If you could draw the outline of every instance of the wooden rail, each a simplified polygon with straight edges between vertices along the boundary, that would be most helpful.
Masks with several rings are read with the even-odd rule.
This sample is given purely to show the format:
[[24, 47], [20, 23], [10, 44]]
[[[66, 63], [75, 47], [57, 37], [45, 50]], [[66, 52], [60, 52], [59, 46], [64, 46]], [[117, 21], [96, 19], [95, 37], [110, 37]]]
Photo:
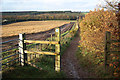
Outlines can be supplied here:
[[24, 43], [35, 43], [48, 44], [59, 44], [59, 42], [57, 41], [44, 41], [32, 40], [24, 40]]
[[[2, 51], [1, 53], [0, 53], [2, 57], [0, 59], [1, 64], [0, 67], [1, 65], [1, 70], [4, 70], [10, 66], [14, 63], [18, 63], [19, 61], [18, 62], [19, 58], [18, 55], [20, 54], [17, 52], [18, 48], [17, 50], [16, 45], [13, 46], [9, 45], [11, 46], [6, 46], [6, 44], [9, 44], [16, 41], [19, 41], [19, 39], [12, 39], [14, 40], [10, 40], [0, 43], [0, 44], [3, 50]], [[4, 47], [6, 49], [3, 49]], [[11, 65], [11, 63], [12, 63], [12, 64]]]
[[56, 53], [50, 52], [41, 52], [33, 51], [29, 51], [25, 50], [24, 52], [30, 54], [28, 53], [33, 54], [39, 54], [52, 55], [58, 55]]
[[18, 39], [15, 39], [7, 41], [0, 43], [1, 44], [3, 44], [15, 41], [20, 40]]
[[5, 59], [10, 58], [10, 57], [18, 55], [20, 53], [17, 53], [10, 55], [1, 59], [0, 60], [1, 61]]

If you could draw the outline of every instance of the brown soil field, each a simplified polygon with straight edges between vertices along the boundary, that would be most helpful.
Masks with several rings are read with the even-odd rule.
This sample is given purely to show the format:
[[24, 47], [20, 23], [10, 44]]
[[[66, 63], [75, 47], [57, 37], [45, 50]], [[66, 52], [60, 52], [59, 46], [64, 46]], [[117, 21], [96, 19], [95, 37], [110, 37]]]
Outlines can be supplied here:
[[53, 28], [58, 27], [64, 24], [70, 23], [70, 21], [25, 21], [27, 22], [22, 22], [14, 23], [6, 25], [3, 25], [2, 28], [2, 37], [12, 36], [17, 35], [20, 33], [35, 33], [43, 31], [49, 30]]

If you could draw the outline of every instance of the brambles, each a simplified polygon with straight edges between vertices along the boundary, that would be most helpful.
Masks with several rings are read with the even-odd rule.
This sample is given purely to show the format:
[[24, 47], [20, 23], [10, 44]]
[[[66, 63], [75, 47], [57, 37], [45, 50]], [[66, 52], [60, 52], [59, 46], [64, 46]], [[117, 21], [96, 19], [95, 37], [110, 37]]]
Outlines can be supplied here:
[[[105, 32], [107, 31], [111, 32], [112, 35], [111, 39], [114, 40], [119, 39], [118, 30], [119, 32], [118, 27], [118, 23], [116, 13], [113, 11], [104, 11], [104, 9], [101, 10], [97, 9], [99, 10], [92, 11], [86, 15], [85, 14], [85, 18], [81, 21], [83, 22], [79, 23], [80, 27], [81, 35], [80, 33], [81, 37], [80, 45], [83, 47], [82, 54], [86, 55], [88, 54], [85, 54], [86, 52], [90, 54], [91, 54], [92, 58], [93, 58], [95, 63], [96, 63], [96, 59], [98, 61], [97, 64], [99, 65], [101, 62], [103, 65], [104, 57], [104, 48], [105, 44], [104, 46]], [[111, 67], [113, 65], [113, 64], [114, 63], [109, 61]], [[112, 49], [115, 47], [111, 46], [111, 50]], [[117, 45], [118, 45], [118, 43], [114, 44]], [[117, 57], [114, 55], [111, 56], [114, 57], [114, 56]], [[114, 67], [115, 69], [117, 68], [115, 67]]]

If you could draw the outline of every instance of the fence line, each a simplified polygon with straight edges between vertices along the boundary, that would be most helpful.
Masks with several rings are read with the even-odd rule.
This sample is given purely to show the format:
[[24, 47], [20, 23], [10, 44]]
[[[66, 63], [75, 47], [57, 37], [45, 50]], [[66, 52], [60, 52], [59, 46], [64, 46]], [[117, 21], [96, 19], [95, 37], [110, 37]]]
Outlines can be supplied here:
[[0, 44], [4, 44], [10, 42], [16, 41], [20, 39], [12, 39], [14, 40], [10, 40], [0, 43]]
[[[14, 64], [18, 63], [25, 64], [27, 62], [24, 61], [19, 61], [22, 59], [23, 55], [22, 55], [18, 52], [16, 54], [16, 50], [17, 52], [18, 50], [18, 48], [9, 48], [11, 49], [5, 50], [3, 50], [5, 51], [1, 53], [4, 53], [5, 56], [4, 57], [0, 59], [1, 62], [2, 60], [3, 66], [6, 65], [8, 65], [4, 67], [4, 69], [10, 66], [13, 66], [9, 64], [11, 63], [10, 62], [14, 61]], [[51, 40], [49, 41], [44, 41], [45, 44], [40, 44], [41, 43], [43, 43], [43, 41], [40, 41], [40, 43], [36, 41], [33, 42], [37, 44], [29, 44], [32, 42], [29, 40], [24, 40], [24, 44], [25, 42], [24, 46], [27, 46], [23, 49], [27, 49], [25, 48], [27, 47], [40, 48], [39, 51], [42, 51], [42, 49], [45, 45], [46, 44], [47, 46], [48, 44], [51, 45], [55, 44], [56, 46], [54, 47], [59, 48], [60, 48], [60, 45], [59, 46], [60, 42], [61, 37], [62, 38], [69, 33], [70, 33], [71, 30], [74, 30], [76, 25], [76, 22], [72, 27], [70, 31], [67, 31], [64, 33], [60, 35], [61, 34], [58, 35], [59, 34], [55, 32], [56, 36], [57, 35], [60, 37], [58, 41], [56, 40], [57, 41], [52, 41], [53, 39], [53, 34], [51, 34]], [[54, 54], [56, 59], [55, 66], [56, 66], [55, 70], [58, 71], [60, 70], [60, 61], [59, 63], [60, 59], [60, 55], [57, 54], [60, 54], [60, 49], [59, 50], [55, 50], [55, 54]], [[28, 58], [28, 62], [30, 59], [38, 58], [39, 58], [39, 57], [42, 52], [38, 54], [27, 54], [31, 57], [25, 57], [23, 58], [26, 59]], [[19, 41], [23, 42], [23, 40], [19, 39], [13, 39], [15, 40], [11, 40], [0, 43], [1, 44], [6, 44], [10, 42]], [[19, 48], [19, 52], [21, 48], [22, 51], [23, 46], [21, 47], [17, 45], [14, 45], [19, 47]], [[60, 29], [56, 30], [56, 31], [60, 32]], [[26, 45], [28, 41], [29, 45]], [[13, 53], [12, 54], [10, 53], [12, 50]], [[28, 53], [27, 50], [24, 51]], [[10, 54], [8, 54], [9, 51]], [[52, 51], [51, 54], [53, 54]], [[46, 47], [48, 48], [49, 46]], [[11, 45], [9, 46], [11, 47]], [[24, 63], [22, 62], [26, 62]]]

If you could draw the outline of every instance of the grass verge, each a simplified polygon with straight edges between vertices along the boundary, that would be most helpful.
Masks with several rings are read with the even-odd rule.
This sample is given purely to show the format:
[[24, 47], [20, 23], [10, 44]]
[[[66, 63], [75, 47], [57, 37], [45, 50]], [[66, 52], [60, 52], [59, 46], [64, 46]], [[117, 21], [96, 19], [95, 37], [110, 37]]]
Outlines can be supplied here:
[[21, 66], [17, 66], [11, 67], [8, 71], [4, 72], [3, 73], [3, 79], [5, 80], [5, 78], [65, 78], [65, 74], [63, 72], [59, 72], [59, 73], [54, 71], [54, 58], [52, 58], [49, 56], [44, 56], [44, 57], [37, 59], [34, 60], [36, 65], [42, 68], [41, 69], [41, 70], [38, 69], [34, 67], [28, 65], [23, 67]]
[[96, 58], [92, 56], [95, 54], [91, 53], [89, 53], [86, 51], [83, 55], [82, 51], [83, 49], [80, 45], [78, 48], [78, 51], [76, 52], [76, 56], [79, 62], [79, 65], [85, 70], [87, 70], [90, 75], [89, 74], [89, 78], [114, 78], [111, 73], [113, 72], [109, 71], [109, 68], [108, 71], [105, 71], [104, 67], [104, 63], [102, 62], [98, 62], [101, 61]]

